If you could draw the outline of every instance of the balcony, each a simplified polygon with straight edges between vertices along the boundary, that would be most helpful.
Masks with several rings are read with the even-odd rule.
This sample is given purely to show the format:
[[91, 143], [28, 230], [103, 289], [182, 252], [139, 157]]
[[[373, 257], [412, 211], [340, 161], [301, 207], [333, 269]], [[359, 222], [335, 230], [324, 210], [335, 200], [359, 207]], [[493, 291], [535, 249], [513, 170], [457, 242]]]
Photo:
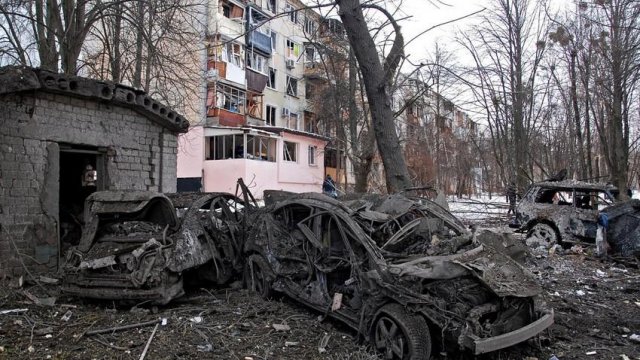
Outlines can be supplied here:
[[260, 51], [270, 57], [272, 53], [271, 42], [271, 37], [256, 30], [253, 30], [248, 33], [246, 42], [248, 47], [252, 47], [256, 50]]
[[222, 126], [229, 126], [236, 127], [244, 125], [245, 121], [245, 116], [242, 114], [230, 111], [220, 108], [210, 108], [207, 112], [207, 118], [215, 118], [212, 122]]
[[256, 92], [261, 93], [263, 92], [266, 86], [269, 77], [261, 73], [255, 71], [250, 68], [246, 68], [246, 72], [247, 88]]
[[304, 78], [310, 81], [317, 81], [322, 82], [328, 80], [326, 75], [325, 70], [321, 64], [317, 62], [308, 62], [306, 61], [304, 65]]

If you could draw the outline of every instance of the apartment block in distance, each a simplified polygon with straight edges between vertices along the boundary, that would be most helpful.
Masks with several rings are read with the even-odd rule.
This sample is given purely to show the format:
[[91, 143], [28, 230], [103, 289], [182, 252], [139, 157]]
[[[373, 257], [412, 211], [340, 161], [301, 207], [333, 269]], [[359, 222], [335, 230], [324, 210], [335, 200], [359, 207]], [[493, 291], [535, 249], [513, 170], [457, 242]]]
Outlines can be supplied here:
[[243, 178], [258, 198], [264, 189], [279, 189], [296, 192], [320, 191], [324, 176], [324, 148], [330, 138], [318, 134], [315, 116], [306, 103], [304, 70], [305, 42], [314, 37], [318, 27], [319, 15], [303, 6], [299, 1], [271, 0], [244, 1], [236, 0], [210, 0], [208, 6], [206, 80], [206, 119], [192, 127], [180, 138], [178, 157], [178, 191], [234, 192], [237, 178]]

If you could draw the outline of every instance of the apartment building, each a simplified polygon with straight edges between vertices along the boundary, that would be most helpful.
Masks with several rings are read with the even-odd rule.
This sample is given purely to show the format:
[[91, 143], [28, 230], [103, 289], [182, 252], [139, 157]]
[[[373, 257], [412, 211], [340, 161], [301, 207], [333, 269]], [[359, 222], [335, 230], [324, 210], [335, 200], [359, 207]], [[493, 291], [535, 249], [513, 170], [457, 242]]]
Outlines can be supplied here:
[[280, 189], [297, 192], [320, 191], [325, 172], [324, 165], [324, 148], [330, 138], [319, 134], [313, 111], [306, 102], [307, 83], [312, 81], [305, 78], [305, 62], [314, 52], [305, 48], [317, 34], [321, 20], [318, 14], [305, 8], [298, 0], [209, 0], [206, 42], [207, 53], [206, 68], [206, 118], [204, 122], [193, 127], [180, 139], [178, 158], [178, 190], [234, 191], [236, 180], [241, 177], [251, 186], [254, 193], [260, 197], [264, 189]]
[[[473, 139], [478, 139], [478, 126], [467, 114], [450, 100], [433, 90], [430, 85], [418, 79], [400, 76], [393, 94], [393, 110], [398, 113], [396, 128], [404, 150], [407, 165], [416, 185], [428, 185], [442, 189], [448, 193], [475, 193], [476, 171], [479, 166], [479, 159], [474, 150]], [[379, 163], [374, 165], [374, 172], [380, 172], [381, 168]], [[376, 178], [383, 178], [379, 174]]]

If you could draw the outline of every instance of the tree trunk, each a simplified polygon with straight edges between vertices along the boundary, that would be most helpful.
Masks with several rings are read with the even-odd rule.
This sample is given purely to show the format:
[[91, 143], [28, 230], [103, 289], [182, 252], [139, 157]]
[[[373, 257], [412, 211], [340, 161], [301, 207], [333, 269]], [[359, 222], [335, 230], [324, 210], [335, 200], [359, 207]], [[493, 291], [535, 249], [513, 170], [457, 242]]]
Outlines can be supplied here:
[[[338, 0], [339, 14], [344, 25], [349, 41], [360, 66], [360, 70], [363, 76], [369, 105], [371, 110], [372, 124], [380, 155], [384, 166], [388, 192], [395, 193], [411, 186], [411, 181], [396, 131], [391, 105], [387, 75], [390, 71], [395, 73], [394, 62], [399, 61], [398, 52], [402, 53], [402, 47], [398, 50], [394, 44], [387, 63], [390, 67], [385, 69], [380, 62], [377, 50], [366, 23], [359, 0]], [[402, 35], [397, 30], [395, 42], [402, 41]]]

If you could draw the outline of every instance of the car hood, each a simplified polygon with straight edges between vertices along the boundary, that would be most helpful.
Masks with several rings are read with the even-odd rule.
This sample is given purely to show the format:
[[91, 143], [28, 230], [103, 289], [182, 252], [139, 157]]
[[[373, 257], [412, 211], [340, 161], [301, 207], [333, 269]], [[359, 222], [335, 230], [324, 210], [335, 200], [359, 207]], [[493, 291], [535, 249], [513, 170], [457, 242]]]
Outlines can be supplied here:
[[531, 274], [519, 264], [508, 256], [486, 245], [481, 244], [474, 248], [463, 253], [445, 256], [427, 256], [396, 264], [388, 265], [387, 270], [393, 275], [402, 278], [411, 277], [433, 280], [443, 280], [466, 276], [472, 276], [476, 278], [499, 296], [527, 297], [534, 296], [541, 293], [541, 288], [534, 280]]

